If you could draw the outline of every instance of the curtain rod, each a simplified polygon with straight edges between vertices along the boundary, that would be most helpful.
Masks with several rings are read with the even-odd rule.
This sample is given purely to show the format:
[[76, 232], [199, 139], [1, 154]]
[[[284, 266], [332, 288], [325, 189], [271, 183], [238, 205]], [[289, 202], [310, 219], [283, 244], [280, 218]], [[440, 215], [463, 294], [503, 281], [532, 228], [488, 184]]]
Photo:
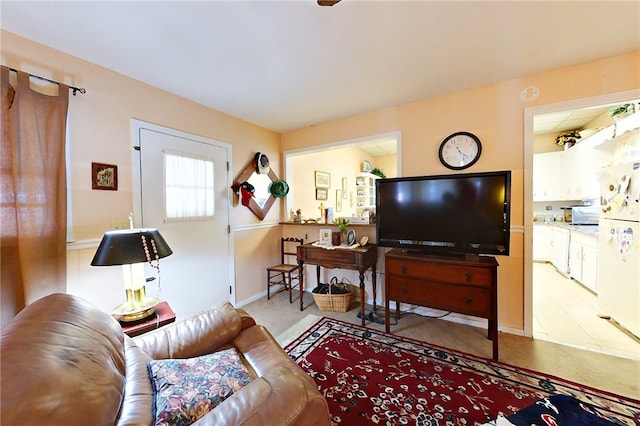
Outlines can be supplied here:
[[[34, 74], [28, 73], [27, 73], [29, 76], [40, 80], [59, 85], [65, 83], [62, 83], [43, 77]], [[79, 93], [84, 94], [86, 93], [86, 89], [73, 86], [67, 86], [72, 90], [73, 96], [76, 96], [76, 92], [81, 92]], [[7, 67], [9, 70], [17, 73], [23, 71], [20, 71], [16, 69], [11, 67]]]

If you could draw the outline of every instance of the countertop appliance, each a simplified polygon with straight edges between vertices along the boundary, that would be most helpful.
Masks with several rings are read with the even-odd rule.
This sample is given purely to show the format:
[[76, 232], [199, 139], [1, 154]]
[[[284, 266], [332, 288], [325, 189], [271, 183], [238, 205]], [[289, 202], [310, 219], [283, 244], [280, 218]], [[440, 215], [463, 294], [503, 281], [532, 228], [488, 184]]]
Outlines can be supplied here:
[[587, 206], [571, 206], [571, 219], [570, 223], [574, 225], [597, 225], [599, 222], [600, 211], [601, 209], [599, 205], [591, 205]]
[[601, 211], [599, 225], [598, 264], [598, 304], [602, 314], [608, 315], [636, 336], [640, 336], [640, 159], [636, 162], [614, 165], [604, 170], [599, 180], [601, 188]]

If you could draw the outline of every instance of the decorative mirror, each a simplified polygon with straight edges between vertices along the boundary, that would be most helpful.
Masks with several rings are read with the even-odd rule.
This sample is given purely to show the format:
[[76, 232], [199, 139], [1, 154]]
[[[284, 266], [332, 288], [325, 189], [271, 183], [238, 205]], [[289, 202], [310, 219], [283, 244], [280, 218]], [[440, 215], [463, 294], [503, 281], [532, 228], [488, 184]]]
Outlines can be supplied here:
[[260, 220], [263, 220], [273, 204], [276, 198], [271, 194], [270, 189], [271, 183], [279, 179], [270, 167], [268, 173], [264, 174], [260, 174], [256, 172], [256, 159], [251, 159], [236, 178], [232, 186], [233, 191], [237, 194], [243, 183], [247, 182], [254, 188], [253, 195], [246, 205]]

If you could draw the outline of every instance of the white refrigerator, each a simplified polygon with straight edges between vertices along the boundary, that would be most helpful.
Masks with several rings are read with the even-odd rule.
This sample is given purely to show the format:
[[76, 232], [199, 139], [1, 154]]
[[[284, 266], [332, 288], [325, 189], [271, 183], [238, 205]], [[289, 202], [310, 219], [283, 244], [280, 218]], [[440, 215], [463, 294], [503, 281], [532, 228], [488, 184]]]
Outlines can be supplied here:
[[640, 336], [640, 161], [612, 166], [604, 171], [599, 180], [601, 185], [601, 212], [599, 224], [598, 253], [598, 302], [601, 313], [608, 315], [636, 336]]

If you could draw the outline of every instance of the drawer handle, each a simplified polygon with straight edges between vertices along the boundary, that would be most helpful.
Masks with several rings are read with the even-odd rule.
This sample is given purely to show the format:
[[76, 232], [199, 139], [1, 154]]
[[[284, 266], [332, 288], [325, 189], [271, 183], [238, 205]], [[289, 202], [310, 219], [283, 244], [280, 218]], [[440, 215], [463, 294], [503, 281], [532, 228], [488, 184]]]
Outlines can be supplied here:
[[407, 294], [408, 293], [408, 289], [407, 286], [402, 286], [401, 290], [403, 294]]
[[473, 303], [473, 297], [471, 296], [467, 296], [466, 299], [466, 304], [468, 305], [472, 305]]
[[407, 272], [407, 268], [406, 266], [402, 266], [402, 268], [401, 269], [403, 274], [406, 274]]
[[473, 277], [472, 273], [468, 272], [465, 275], [466, 279], [468, 282], [472, 281]]

